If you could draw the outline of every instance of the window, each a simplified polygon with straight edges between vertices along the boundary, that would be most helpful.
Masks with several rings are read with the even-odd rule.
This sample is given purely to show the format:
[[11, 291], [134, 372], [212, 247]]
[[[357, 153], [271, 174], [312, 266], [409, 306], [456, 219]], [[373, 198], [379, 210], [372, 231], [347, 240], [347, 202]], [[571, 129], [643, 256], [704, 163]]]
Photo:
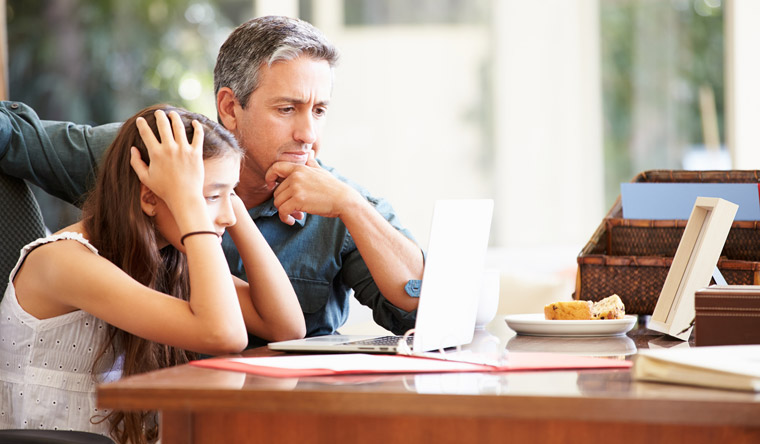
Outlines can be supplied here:
[[651, 169], [730, 169], [730, 160], [724, 145], [723, 12], [720, 0], [603, 0], [600, 4], [606, 201], [610, 206], [620, 191], [619, 183], [631, 180], [638, 172]]

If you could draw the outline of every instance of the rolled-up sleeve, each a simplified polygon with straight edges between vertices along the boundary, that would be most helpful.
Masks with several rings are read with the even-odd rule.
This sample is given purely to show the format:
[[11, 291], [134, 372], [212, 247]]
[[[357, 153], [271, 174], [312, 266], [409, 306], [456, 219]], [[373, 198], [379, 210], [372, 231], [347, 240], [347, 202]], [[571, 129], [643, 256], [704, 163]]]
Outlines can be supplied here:
[[353, 251], [345, 259], [342, 273], [346, 282], [354, 289], [354, 295], [359, 302], [372, 310], [373, 320], [379, 325], [395, 334], [403, 334], [410, 329], [414, 328], [416, 319], [416, 310], [409, 312], [403, 310], [395, 306], [382, 295], [357, 249]]
[[[372, 309], [374, 321], [379, 325], [391, 331], [395, 334], [403, 334], [408, 330], [414, 328], [416, 317], [416, 310], [409, 312], [403, 310], [395, 306], [383, 296], [373, 279], [364, 261], [356, 248], [350, 235], [348, 235], [344, 249], [351, 252], [345, 258], [343, 274], [353, 289], [357, 300], [362, 304]], [[415, 243], [416, 241], [409, 231], [403, 227], [393, 209], [387, 201], [370, 196], [365, 190], [357, 187], [364, 196], [387, 221], [396, 229]], [[409, 280], [404, 288], [407, 294], [412, 297], [419, 297], [419, 293], [421, 281], [417, 280]]]
[[50, 194], [76, 205], [80, 205], [86, 193], [94, 182], [98, 163], [118, 131], [121, 123], [114, 123], [97, 126], [82, 125], [66, 122], [40, 120], [35, 111], [25, 104], [18, 102], [0, 102], [0, 172], [13, 177], [24, 179], [38, 186]]

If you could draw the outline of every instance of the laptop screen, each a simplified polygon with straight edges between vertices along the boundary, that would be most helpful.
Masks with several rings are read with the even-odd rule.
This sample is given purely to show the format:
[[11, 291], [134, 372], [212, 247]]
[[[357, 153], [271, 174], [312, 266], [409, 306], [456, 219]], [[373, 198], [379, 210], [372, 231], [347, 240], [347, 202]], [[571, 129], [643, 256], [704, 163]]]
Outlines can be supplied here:
[[473, 337], [480, 291], [485, 265], [493, 208], [493, 201], [489, 199], [466, 199], [462, 200], [438, 200], [435, 205], [416, 321], [413, 348], [414, 353], [446, 348], [470, 343]]

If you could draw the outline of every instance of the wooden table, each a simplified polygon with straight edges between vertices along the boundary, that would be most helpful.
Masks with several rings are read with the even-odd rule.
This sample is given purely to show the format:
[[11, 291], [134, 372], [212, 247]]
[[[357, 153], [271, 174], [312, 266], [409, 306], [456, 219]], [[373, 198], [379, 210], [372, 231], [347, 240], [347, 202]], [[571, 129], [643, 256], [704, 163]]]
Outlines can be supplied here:
[[[269, 378], [184, 365], [124, 379], [98, 387], [98, 405], [103, 408], [160, 410], [162, 444], [187, 443], [496, 443], [665, 443], [760, 443], [760, 394], [632, 381], [630, 370], [609, 370], [491, 373], [439, 374], [349, 377]], [[612, 359], [630, 359], [638, 348], [683, 346], [687, 345], [639, 327], [627, 336], [612, 338], [559, 339], [508, 335], [499, 339], [510, 350], [553, 351], [606, 356]], [[246, 351], [245, 356], [274, 355], [264, 348]]]

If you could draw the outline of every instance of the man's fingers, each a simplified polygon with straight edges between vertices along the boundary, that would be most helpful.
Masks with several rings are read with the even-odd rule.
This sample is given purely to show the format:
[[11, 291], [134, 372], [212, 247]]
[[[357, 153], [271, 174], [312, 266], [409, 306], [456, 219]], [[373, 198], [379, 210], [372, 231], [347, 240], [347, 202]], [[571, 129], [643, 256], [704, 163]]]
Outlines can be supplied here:
[[[279, 162], [275, 162], [267, 171], [265, 175], [265, 182], [269, 190], [274, 188], [277, 183], [281, 182], [290, 176], [294, 172], [303, 167], [303, 165], [296, 164], [288, 162], [281, 161]], [[308, 167], [321, 169], [321, 167], [314, 158], [314, 152], [312, 150], [306, 164]]]
[[276, 162], [268, 169], [265, 175], [265, 182], [269, 190], [273, 189], [277, 183], [283, 180], [289, 176], [292, 172], [296, 166], [296, 165], [286, 162]]
[[295, 210], [289, 213], [285, 210], [278, 210], [279, 218], [280, 216], [281, 221], [289, 225], [293, 225], [296, 219], [301, 221], [304, 217], [305, 213], [301, 211]]
[[288, 225], [294, 225], [295, 221], [295, 219], [290, 215], [286, 214], [282, 212], [279, 212], [279, 217], [283, 223], [287, 224]]
[[274, 194], [274, 199], [273, 203], [278, 210], [280, 220], [289, 225], [293, 225], [296, 219], [301, 221], [304, 217], [305, 213], [297, 208], [298, 203], [292, 197], [291, 189], [285, 185], [278, 187]]
[[321, 168], [321, 167], [317, 162], [315, 158], [315, 154], [314, 150], [310, 150], [306, 165], [313, 168]]

